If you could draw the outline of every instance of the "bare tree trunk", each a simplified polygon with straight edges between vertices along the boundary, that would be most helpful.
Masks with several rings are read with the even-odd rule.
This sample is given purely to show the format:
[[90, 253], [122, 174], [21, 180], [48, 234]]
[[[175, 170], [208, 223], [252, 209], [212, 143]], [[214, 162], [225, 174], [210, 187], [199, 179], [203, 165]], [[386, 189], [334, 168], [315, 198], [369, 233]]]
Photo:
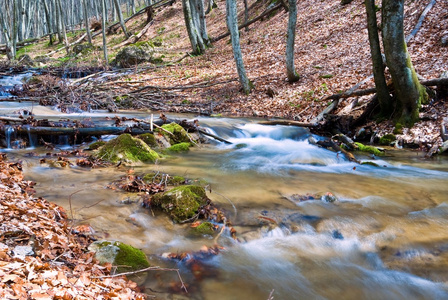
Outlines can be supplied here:
[[205, 14], [209, 14], [212, 10], [213, 8], [217, 8], [217, 4], [216, 4], [215, 0], [207, 0], [207, 9], [205, 13]]
[[[244, 0], [244, 23], [246, 24], [249, 20], [248, 4], [248, 0]], [[247, 27], [249, 26], [245, 27], [245, 31], [249, 31], [249, 27]]]
[[106, 5], [105, 1], [107, 0], [101, 0], [102, 16], [102, 29], [103, 47], [103, 52], [106, 65], [110, 64], [109, 63], [108, 58], [107, 48], [106, 31]]
[[67, 37], [66, 31], [66, 27], [64, 17], [61, 1], [62, 0], [56, 0], [56, 9], [59, 10], [59, 15], [62, 33], [64, 43], [66, 47], [67, 53], [68, 55], [70, 51], [70, 50], [68, 46], [69, 44]]
[[12, 60], [15, 60], [16, 58], [17, 41], [18, 37], [18, 0], [13, 0], [13, 13], [12, 11], [13, 16], [12, 21], [13, 19], [12, 26], [12, 36], [11, 34], [12, 42], [12, 47], [11, 52]]
[[124, 21], [121, 8], [119, 3], [118, 0], [114, 0], [115, 8], [118, 15], [119, 20], [120, 24], [121, 27], [123, 31], [126, 38], [127, 40], [130, 36], [127, 30], [126, 25]]
[[409, 54], [406, 45], [403, 28], [404, 0], [382, 0], [383, 44], [387, 62], [392, 78], [395, 90], [395, 95], [399, 102], [399, 122], [406, 125], [411, 126], [419, 119], [419, 110], [421, 103], [426, 101], [428, 98], [425, 88], [420, 84]]
[[202, 54], [202, 51], [199, 45], [199, 40], [198, 36], [199, 34], [196, 29], [193, 21], [192, 10], [190, 4], [190, 0], [182, 0], [184, 17], [187, 31], [192, 48], [192, 53], [197, 55]]
[[393, 104], [392, 99], [389, 93], [384, 73], [384, 68], [383, 61], [381, 53], [380, 44], [378, 33], [377, 18], [376, 20], [375, 0], [365, 0], [366, 9], [367, 15], [367, 23], [370, 47], [375, 85], [377, 90], [378, 101], [379, 101], [381, 110], [381, 114], [386, 117], [390, 117], [393, 111]]
[[205, 46], [208, 47], [210, 46], [210, 40], [207, 31], [206, 20], [204, 6], [203, 0], [195, 0], [197, 4], [197, 11], [199, 18], [200, 33]]
[[294, 58], [294, 49], [296, 30], [297, 15], [297, 11], [296, 0], [289, 0], [289, 15], [287, 31], [286, 57], [286, 61], [287, 77], [290, 83], [298, 81], [300, 78], [295, 69]]
[[238, 24], [237, 17], [237, 11], [236, 0], [226, 0], [227, 23], [228, 29], [230, 33], [233, 52], [240, 83], [245, 94], [249, 94], [253, 86], [247, 77], [242, 56], [241, 48], [239, 38]]
[[84, 22], [85, 24], [88, 41], [89, 44], [92, 44], [92, 36], [90, 31], [90, 27], [88, 17], [88, 12], [86, 0], [82, 0], [83, 10], [84, 18]]
[[49, 44], [52, 45], [53, 45], [53, 36], [52, 31], [53, 33], [51, 17], [48, 6], [47, 1], [48, 0], [42, 0], [44, 6], [44, 10], [47, 24], [47, 28], [49, 35], [49, 40], [50, 38]]

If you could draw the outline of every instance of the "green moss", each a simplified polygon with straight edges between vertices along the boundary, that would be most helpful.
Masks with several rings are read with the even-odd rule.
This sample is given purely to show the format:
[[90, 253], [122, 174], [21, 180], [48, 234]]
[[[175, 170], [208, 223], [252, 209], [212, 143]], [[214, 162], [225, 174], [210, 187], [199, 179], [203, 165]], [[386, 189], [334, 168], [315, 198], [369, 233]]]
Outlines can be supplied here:
[[378, 156], [384, 155], [382, 154], [384, 153], [377, 148], [376, 147], [363, 145], [362, 143], [356, 142], [354, 143], [358, 146], [358, 150], [364, 152], [371, 153]]
[[129, 134], [123, 134], [118, 137], [106, 143], [99, 151], [96, 156], [101, 159], [103, 159], [114, 163], [119, 161], [134, 162], [138, 161], [149, 162], [154, 162], [161, 157], [145, 143], [141, 140], [133, 137]]
[[153, 148], [159, 147], [158, 146], [158, 144], [154, 135], [155, 134], [148, 133], [144, 133], [146, 134], [139, 135], [138, 138], [145, 142], [147, 145]]
[[117, 273], [130, 272], [138, 270], [149, 267], [150, 265], [144, 252], [134, 247], [117, 241], [113, 242], [109, 241], [99, 241], [92, 243], [89, 247], [89, 249], [95, 252], [95, 257], [101, 264], [110, 263], [117, 268]]
[[167, 132], [158, 129], [158, 132], [167, 137], [173, 145], [176, 144], [181, 143], [185, 143], [183, 142], [189, 143], [190, 141], [189, 137], [188, 137], [187, 133], [183, 127], [175, 123], [170, 123], [172, 124], [166, 124], [162, 125], [162, 128], [169, 132], [173, 134], [173, 135], [167, 133]]
[[334, 75], [330, 74], [326, 74], [324, 75], [320, 75], [319, 78], [324, 79], [330, 79], [334, 77]]
[[395, 127], [393, 131], [394, 134], [402, 134], [403, 132], [403, 125], [400, 123], [396, 123]]
[[164, 211], [168, 213], [174, 221], [179, 222], [188, 220], [197, 214], [199, 207], [206, 204], [208, 199], [205, 192], [205, 189], [201, 187], [192, 185], [181, 186], [176, 187], [166, 192], [154, 195], [152, 199], [152, 204], [157, 207], [160, 207]]
[[182, 143], [176, 144], [166, 149], [166, 151], [173, 153], [188, 152], [191, 145], [192, 144], [184, 142]]
[[208, 234], [211, 235], [214, 233], [214, 226], [212, 223], [208, 222], [205, 222], [201, 224], [194, 229], [195, 232], [202, 235]]
[[393, 134], [387, 134], [383, 136], [379, 139], [379, 144], [381, 145], [385, 145], [389, 146], [390, 144], [396, 140], [396, 136]]
[[106, 142], [101, 140], [94, 142], [93, 143], [89, 145], [88, 149], [91, 150], [96, 150], [100, 148], [101, 147], [106, 144]]
[[175, 185], [179, 185], [185, 183], [186, 179], [184, 177], [180, 176], [175, 176], [171, 177], [168, 181], [168, 184]]
[[360, 165], [368, 165], [376, 167], [379, 167], [379, 165], [373, 162], [369, 161], [365, 161], [360, 163], [362, 164]]

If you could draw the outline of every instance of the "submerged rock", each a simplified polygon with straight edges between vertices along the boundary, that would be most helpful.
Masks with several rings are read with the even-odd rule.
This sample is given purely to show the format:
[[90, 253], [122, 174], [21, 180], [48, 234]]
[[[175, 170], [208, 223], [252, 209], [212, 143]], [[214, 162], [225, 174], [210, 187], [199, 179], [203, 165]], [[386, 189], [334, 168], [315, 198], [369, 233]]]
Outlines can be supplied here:
[[146, 162], [154, 162], [161, 157], [156, 152], [151, 149], [146, 143], [139, 139], [133, 137], [129, 134], [123, 134], [118, 137], [108, 142], [103, 146], [101, 147], [96, 155], [97, 158], [101, 159], [115, 163], [119, 161], [130, 162], [135, 162], [139, 161]]
[[174, 221], [179, 222], [185, 221], [197, 215], [199, 208], [207, 203], [208, 199], [204, 188], [202, 187], [190, 185], [176, 187], [166, 192], [154, 195], [152, 198], [151, 204], [162, 209], [169, 214]]
[[89, 246], [89, 250], [95, 252], [95, 258], [102, 264], [111, 263], [112, 265], [117, 267], [117, 272], [119, 273], [136, 271], [141, 269], [148, 268], [150, 265], [144, 252], [132, 246], [116, 241], [104, 241], [97, 241], [93, 243]]

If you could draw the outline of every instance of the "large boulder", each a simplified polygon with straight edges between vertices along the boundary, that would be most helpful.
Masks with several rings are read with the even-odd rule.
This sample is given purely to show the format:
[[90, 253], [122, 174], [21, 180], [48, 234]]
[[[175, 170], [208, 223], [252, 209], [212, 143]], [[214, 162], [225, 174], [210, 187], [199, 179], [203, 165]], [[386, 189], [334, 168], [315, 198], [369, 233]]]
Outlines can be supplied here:
[[173, 220], [177, 222], [181, 222], [190, 219], [197, 214], [200, 207], [207, 204], [208, 200], [205, 190], [203, 187], [192, 185], [182, 185], [160, 194], [156, 194], [152, 197], [151, 204], [157, 207], [159, 207], [170, 215]]
[[145, 162], [155, 162], [160, 157], [157, 152], [151, 149], [146, 143], [139, 139], [133, 137], [129, 134], [122, 134], [114, 139], [109, 141], [103, 146], [99, 150], [96, 155], [96, 157], [110, 162], [115, 163], [119, 161], [128, 162], [136, 162], [140, 161]]
[[117, 267], [117, 272], [120, 273], [127, 272], [131, 272], [143, 269], [149, 267], [150, 265], [144, 252], [132, 246], [116, 241], [107, 241], [106, 240], [93, 242], [89, 247], [89, 250], [95, 252], [95, 257], [99, 262], [100, 264], [104, 264], [109, 263]]
[[115, 59], [114, 63], [119, 67], [125, 68], [137, 65], [141, 63], [147, 62], [151, 61], [152, 55], [148, 52], [139, 47], [134, 46], [130, 46], [125, 48], [118, 52]]

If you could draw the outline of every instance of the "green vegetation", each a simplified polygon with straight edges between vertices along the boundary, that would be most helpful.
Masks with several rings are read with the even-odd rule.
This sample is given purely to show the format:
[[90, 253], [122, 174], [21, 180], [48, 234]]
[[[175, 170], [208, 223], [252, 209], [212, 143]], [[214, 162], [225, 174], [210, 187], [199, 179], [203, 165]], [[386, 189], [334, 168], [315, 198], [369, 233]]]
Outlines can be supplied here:
[[396, 136], [393, 134], [386, 134], [380, 138], [379, 143], [381, 145], [386, 145], [388, 146], [396, 140]]
[[152, 199], [152, 204], [157, 207], [168, 213], [175, 222], [181, 222], [190, 219], [197, 214], [198, 210], [201, 206], [206, 204], [208, 199], [205, 192], [205, 189], [199, 186], [193, 185], [186, 185], [182, 186], [176, 187], [166, 192], [154, 195]]
[[168, 124], [166, 124], [162, 125], [162, 128], [171, 133], [173, 134], [169, 134], [163, 130], [157, 129], [157, 131], [166, 137], [170, 140], [171, 144], [186, 143], [190, 143], [190, 140], [187, 133], [183, 127], [173, 122], [174, 123]]
[[384, 155], [384, 152], [381, 151], [377, 148], [373, 146], [368, 146], [358, 142], [356, 142], [354, 143], [358, 146], [358, 150], [362, 152], [372, 153], [373, 154], [377, 156], [381, 156]]
[[137, 137], [146, 143], [146, 144], [152, 148], [157, 148], [158, 146], [158, 144], [156, 139], [154, 135], [155, 134], [150, 133], [146, 133], [141, 135], [140, 135]]
[[91, 150], [96, 150], [105, 145], [107, 143], [104, 141], [100, 140], [95, 142], [94, 142], [89, 145], [88, 149]]
[[184, 143], [179, 143], [172, 146], [166, 149], [167, 152], [175, 153], [188, 152], [191, 145], [189, 142], [182, 142]]
[[142, 161], [143, 162], [154, 162], [161, 157], [153, 150], [143, 141], [137, 138], [132, 137], [130, 134], [121, 134], [120, 136], [108, 142], [102, 147], [96, 155], [98, 158], [106, 160], [115, 163], [119, 161], [132, 162]]
[[207, 235], [205, 234], [212, 235], [214, 232], [214, 225], [210, 222], [206, 222], [202, 223], [194, 229], [195, 233], [196, 233], [203, 235]]
[[101, 264], [110, 263], [117, 267], [117, 272], [119, 273], [136, 271], [145, 268], [149, 267], [150, 265], [144, 252], [134, 247], [117, 241], [113, 242], [109, 241], [100, 241], [92, 243], [89, 249], [95, 252], [95, 257]]

